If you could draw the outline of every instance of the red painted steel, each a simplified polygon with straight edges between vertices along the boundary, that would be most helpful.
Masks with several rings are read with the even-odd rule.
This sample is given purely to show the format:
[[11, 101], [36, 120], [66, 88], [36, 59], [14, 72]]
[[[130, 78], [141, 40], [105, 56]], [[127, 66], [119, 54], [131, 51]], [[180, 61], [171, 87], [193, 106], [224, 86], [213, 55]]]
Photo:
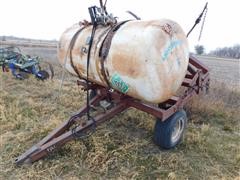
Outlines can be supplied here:
[[[81, 119], [85, 116], [87, 109], [86, 105], [80, 109], [78, 113], [77, 113], [64, 123], [54, 130], [47, 136], [42, 140], [16, 159], [16, 164], [20, 164], [29, 162], [31, 163], [40, 159], [62, 146], [69, 141], [85, 133], [89, 130], [92, 130], [94, 127], [122, 112], [130, 107], [133, 107], [140, 110], [148, 113], [158, 118], [163, 121], [167, 120], [173, 114], [180, 109], [188, 102], [190, 98], [208, 89], [210, 80], [209, 75], [208, 68], [196, 59], [195, 57], [191, 56], [189, 60], [188, 71], [182, 84], [182, 86], [186, 88], [182, 96], [174, 96], [166, 101], [162, 103], [158, 104], [146, 103], [116, 91], [111, 92], [106, 88], [102, 86], [94, 84], [90, 84], [89, 88], [97, 92], [97, 94], [90, 102], [90, 107], [98, 105], [101, 101], [106, 100], [113, 104], [103, 112], [96, 115], [93, 120], [85, 121]], [[78, 84], [82, 86], [85, 91], [87, 87], [86, 83], [78, 80]], [[76, 128], [72, 129], [71, 128], [74, 124], [78, 124]]]

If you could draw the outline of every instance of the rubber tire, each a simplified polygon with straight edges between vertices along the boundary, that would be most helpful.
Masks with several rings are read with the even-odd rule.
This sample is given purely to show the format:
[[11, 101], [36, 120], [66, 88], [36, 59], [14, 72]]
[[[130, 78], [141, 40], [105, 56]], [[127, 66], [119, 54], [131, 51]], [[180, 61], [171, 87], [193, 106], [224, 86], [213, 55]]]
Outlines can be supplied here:
[[[175, 113], [170, 117], [166, 120], [162, 122], [161, 120], [157, 119], [155, 125], [154, 131], [154, 135], [153, 139], [155, 143], [156, 144], [162, 148], [165, 149], [169, 149], [173, 148], [178, 144], [180, 143], [183, 137], [184, 132], [186, 128], [187, 120], [187, 116], [185, 111], [183, 110], [181, 110]], [[182, 117], [183, 127], [182, 125], [183, 130], [181, 132], [179, 137], [173, 143], [171, 136], [172, 138], [173, 131], [175, 126], [179, 120], [181, 120]]]
[[[48, 72], [44, 70], [41, 70], [37, 73], [36, 78], [37, 78], [41, 80], [45, 80], [49, 78], [49, 73]], [[41, 74], [41, 76], [38, 76], [38, 74]]]

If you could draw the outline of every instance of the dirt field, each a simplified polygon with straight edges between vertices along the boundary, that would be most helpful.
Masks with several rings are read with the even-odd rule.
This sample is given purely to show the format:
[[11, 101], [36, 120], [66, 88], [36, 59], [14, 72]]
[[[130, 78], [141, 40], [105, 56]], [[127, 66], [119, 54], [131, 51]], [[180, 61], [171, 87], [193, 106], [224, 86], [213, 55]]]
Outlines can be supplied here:
[[239, 144], [240, 134], [240, 125], [239, 121], [240, 113], [240, 90], [237, 83], [239, 78], [239, 62], [199, 57], [211, 68], [211, 87], [208, 95], [197, 97], [190, 101], [185, 108], [188, 115], [188, 126], [183, 142], [175, 148], [168, 151], [161, 149], [152, 142], [155, 118], [139, 111], [131, 109], [115, 117], [97, 128], [96, 132], [87, 139], [73, 141], [49, 156], [31, 165], [26, 165], [19, 167], [14, 165], [14, 159], [45, 136], [53, 129], [75, 112], [84, 104], [86, 99], [85, 95], [76, 84], [71, 76], [67, 75], [60, 96], [58, 93], [60, 85], [61, 69], [56, 63], [56, 48], [23, 47], [23, 51], [33, 55], [42, 55], [44, 61], [53, 62], [55, 65], [56, 79], [41, 82], [32, 77], [23, 81], [16, 80], [8, 73], [0, 73], [0, 180], [25, 179], [55, 179], [59, 180], [96, 179], [174, 179], [192, 179], [196, 180], [209, 179], [227, 179], [240, 180], [240, 148]]
[[240, 86], [240, 60], [234, 59], [228, 59], [213, 57], [201, 56], [197, 57], [206, 65], [210, 68], [211, 78], [214, 81], [222, 81], [230, 85]]

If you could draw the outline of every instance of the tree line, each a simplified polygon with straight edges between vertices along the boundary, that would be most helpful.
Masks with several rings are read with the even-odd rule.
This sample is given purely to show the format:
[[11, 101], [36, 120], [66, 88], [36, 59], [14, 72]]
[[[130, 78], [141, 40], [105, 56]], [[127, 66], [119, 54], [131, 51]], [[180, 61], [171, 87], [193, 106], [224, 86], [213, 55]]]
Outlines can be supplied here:
[[[229, 58], [240, 59], [240, 44], [238, 44], [231, 47], [228, 47], [218, 48], [209, 52], [209, 53], [205, 55], [208, 55], [222, 57]], [[197, 55], [201, 55], [205, 54], [205, 49], [203, 45], [196, 45], [195, 48], [195, 52]]]

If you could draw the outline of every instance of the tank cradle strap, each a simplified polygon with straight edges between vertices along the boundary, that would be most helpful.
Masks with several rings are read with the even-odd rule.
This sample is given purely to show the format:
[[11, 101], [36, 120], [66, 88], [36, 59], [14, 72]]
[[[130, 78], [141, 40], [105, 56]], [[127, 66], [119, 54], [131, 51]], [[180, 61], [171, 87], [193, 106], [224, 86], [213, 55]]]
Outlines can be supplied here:
[[82, 31], [82, 30], [86, 28], [88, 26], [85, 26], [83, 27], [76, 32], [70, 42], [69, 48], [70, 52], [69, 53], [70, 63], [72, 67], [80, 79], [84, 79], [85, 80], [80, 74], [76, 67], [76, 65], [75, 67], [73, 63], [72, 52], [73, 48], [75, 44], [77, 38]]
[[105, 62], [107, 55], [108, 57], [109, 49], [110, 49], [112, 40], [115, 34], [120, 27], [124, 24], [130, 21], [131, 20], [128, 20], [120, 22], [113, 26], [107, 34], [104, 40], [103, 41], [99, 51], [99, 54], [101, 66], [101, 72], [103, 77], [109, 88], [111, 87], [110, 83], [107, 77], [108, 76], [110, 75], [107, 75], [107, 72], [104, 66], [104, 60]]

